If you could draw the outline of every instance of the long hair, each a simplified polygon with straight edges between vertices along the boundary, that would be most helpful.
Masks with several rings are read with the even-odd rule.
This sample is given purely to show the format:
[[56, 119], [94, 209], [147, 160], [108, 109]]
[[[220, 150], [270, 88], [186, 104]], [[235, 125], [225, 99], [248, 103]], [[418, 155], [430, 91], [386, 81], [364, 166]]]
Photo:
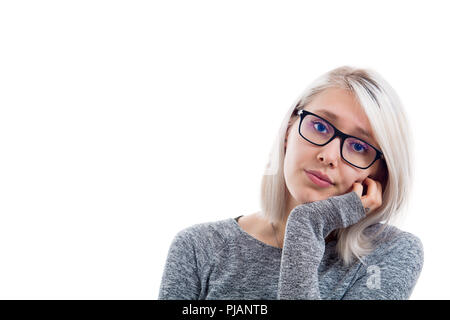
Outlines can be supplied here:
[[[343, 66], [325, 73], [312, 82], [295, 101], [285, 116], [273, 144], [261, 183], [260, 203], [262, 216], [275, 223], [281, 221], [286, 210], [288, 191], [286, 186], [283, 165], [285, 157], [285, 142], [286, 134], [295, 119], [296, 110], [302, 109], [311, 102], [314, 97], [328, 88], [341, 88], [349, 90], [358, 100], [368, 118], [373, 130], [375, 138], [379, 144], [385, 159], [381, 160], [385, 175], [376, 179], [382, 182], [383, 191], [382, 195], [383, 201], [382, 205], [354, 225], [333, 231], [337, 239], [336, 249], [345, 266], [351, 265], [356, 257], [362, 262], [361, 257], [370, 253], [374, 248], [373, 239], [384, 231], [387, 226], [399, 217], [404, 207], [408, 205], [413, 176], [412, 141], [409, 123], [402, 104], [395, 91], [380, 74], [370, 69], [364, 69], [347, 66]], [[372, 239], [363, 232], [366, 228], [380, 222], [382, 226]]]

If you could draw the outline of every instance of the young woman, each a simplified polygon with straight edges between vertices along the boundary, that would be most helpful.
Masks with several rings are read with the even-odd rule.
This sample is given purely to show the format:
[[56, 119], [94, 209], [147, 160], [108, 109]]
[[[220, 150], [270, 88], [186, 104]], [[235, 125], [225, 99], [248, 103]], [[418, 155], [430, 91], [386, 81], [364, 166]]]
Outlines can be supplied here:
[[400, 100], [390, 85], [376, 71], [345, 66], [330, 71], [316, 79], [293, 104], [280, 127], [261, 185], [261, 212], [214, 222], [197, 224], [182, 230], [175, 236], [168, 254], [159, 293], [159, 299], [408, 299], [421, 273], [424, 257], [423, 246], [419, 238], [390, 224], [407, 202], [412, 180], [412, 158], [409, 125]]

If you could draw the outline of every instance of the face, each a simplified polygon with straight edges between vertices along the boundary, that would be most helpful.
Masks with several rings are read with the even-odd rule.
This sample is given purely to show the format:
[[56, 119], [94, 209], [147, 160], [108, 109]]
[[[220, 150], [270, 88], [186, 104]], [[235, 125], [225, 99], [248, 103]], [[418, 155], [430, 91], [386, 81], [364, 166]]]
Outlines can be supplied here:
[[[300, 204], [326, 199], [330, 197], [344, 194], [351, 191], [354, 182], [361, 182], [368, 176], [381, 182], [379, 177], [384, 177], [385, 168], [379, 159], [367, 169], [360, 169], [351, 165], [341, 158], [340, 151], [340, 139], [336, 138], [324, 146], [318, 146], [309, 142], [299, 135], [298, 128], [301, 117], [297, 116], [287, 132], [286, 151], [284, 165], [285, 180], [288, 191], [289, 207], [292, 208]], [[363, 110], [351, 92], [338, 88], [329, 88], [316, 96], [304, 109], [312, 112], [326, 119], [338, 129], [347, 134], [355, 136], [371, 144], [379, 150], [382, 150], [373, 137], [373, 132], [368, 119]], [[326, 187], [321, 187], [312, 182], [304, 170], [313, 170], [322, 172], [330, 178], [333, 184]], [[355, 130], [358, 126], [369, 132], [369, 137], [365, 137]], [[337, 115], [337, 119], [333, 119], [327, 116], [320, 110], [327, 110]]]

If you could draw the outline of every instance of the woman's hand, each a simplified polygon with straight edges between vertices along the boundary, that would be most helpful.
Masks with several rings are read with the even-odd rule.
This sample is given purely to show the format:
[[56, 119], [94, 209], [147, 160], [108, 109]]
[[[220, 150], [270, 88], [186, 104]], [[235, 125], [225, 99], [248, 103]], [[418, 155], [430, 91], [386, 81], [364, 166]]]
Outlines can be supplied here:
[[[357, 182], [353, 183], [352, 190], [350, 191], [355, 191], [359, 196], [364, 207], [366, 211], [366, 215], [378, 208], [382, 205], [382, 186], [380, 182], [367, 177], [362, 183]], [[367, 193], [363, 196], [363, 184], [367, 186]]]

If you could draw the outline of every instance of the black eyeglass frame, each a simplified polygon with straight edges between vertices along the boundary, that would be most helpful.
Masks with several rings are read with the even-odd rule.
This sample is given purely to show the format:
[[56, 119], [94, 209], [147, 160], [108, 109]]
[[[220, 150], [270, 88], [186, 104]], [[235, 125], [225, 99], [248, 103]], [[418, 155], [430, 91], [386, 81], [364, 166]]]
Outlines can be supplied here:
[[[302, 137], [309, 142], [315, 145], [319, 146], [323, 146], [327, 144], [333, 140], [337, 137], [340, 137], [340, 154], [342, 159], [351, 165], [358, 168], [363, 169], [367, 169], [373, 165], [378, 159], [384, 159], [384, 156], [382, 152], [372, 145], [364, 140], [354, 136], [343, 133], [327, 120], [313, 113], [302, 109], [296, 110], [296, 114], [300, 116], [300, 120], [298, 128], [298, 131], [301, 137]], [[343, 150], [343, 146], [344, 142], [348, 137], [354, 138], [362, 141], [373, 148], [376, 152], [375, 159], [366, 167], [360, 167], [348, 161], [344, 158], [342, 150]], [[326, 142], [322, 144], [318, 144], [311, 141], [302, 135], [300, 130], [303, 119], [308, 115], [312, 115], [316, 117], [321, 119], [329, 125], [334, 129], [334, 135]]]

